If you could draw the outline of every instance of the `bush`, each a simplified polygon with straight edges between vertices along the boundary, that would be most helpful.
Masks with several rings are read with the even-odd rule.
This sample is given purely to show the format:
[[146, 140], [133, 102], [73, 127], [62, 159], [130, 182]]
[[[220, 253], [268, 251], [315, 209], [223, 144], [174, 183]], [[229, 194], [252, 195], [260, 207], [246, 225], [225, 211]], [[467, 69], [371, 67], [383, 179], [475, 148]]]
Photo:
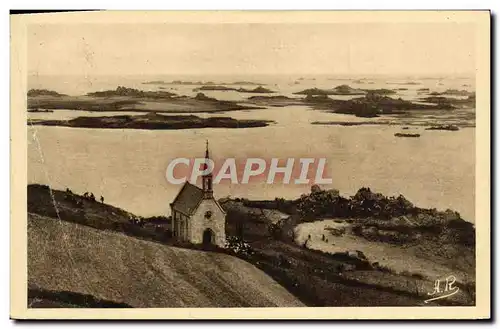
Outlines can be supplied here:
[[297, 224], [301, 222], [301, 218], [297, 215], [292, 215], [292, 216], [279, 220], [278, 222], [269, 224], [268, 229], [269, 235], [272, 239], [286, 241], [294, 242], [296, 237], [295, 229]]
[[[473, 234], [474, 230], [473, 226], [461, 218], [459, 213], [451, 210], [438, 211], [434, 208], [426, 209], [416, 207], [402, 195], [395, 197], [387, 197], [379, 193], [374, 193], [368, 188], [362, 187], [353, 197], [347, 198], [340, 196], [337, 190], [315, 190], [307, 195], [303, 195], [295, 201], [298, 212], [303, 221], [315, 220], [319, 217], [358, 218], [369, 218], [387, 220], [397, 218], [401, 223], [399, 228], [394, 224], [387, 229], [402, 232], [409, 227], [419, 231], [439, 235], [446, 227], [456, 233], [456, 239], [464, 244], [472, 244], [475, 238]], [[410, 234], [412, 232], [403, 232]]]
[[253, 255], [254, 251], [252, 247], [247, 243], [238, 237], [234, 236], [228, 236], [227, 238], [226, 236], [226, 241], [225, 248], [233, 252], [237, 255], [240, 255], [248, 257]]

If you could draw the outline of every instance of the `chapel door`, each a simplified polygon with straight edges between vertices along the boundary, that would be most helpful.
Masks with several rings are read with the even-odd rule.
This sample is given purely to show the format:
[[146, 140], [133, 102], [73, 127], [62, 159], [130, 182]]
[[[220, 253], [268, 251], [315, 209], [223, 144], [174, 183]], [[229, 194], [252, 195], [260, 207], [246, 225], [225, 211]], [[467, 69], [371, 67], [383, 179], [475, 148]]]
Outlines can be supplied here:
[[203, 232], [203, 244], [206, 245], [213, 245], [214, 243], [214, 234], [212, 230], [208, 228]]

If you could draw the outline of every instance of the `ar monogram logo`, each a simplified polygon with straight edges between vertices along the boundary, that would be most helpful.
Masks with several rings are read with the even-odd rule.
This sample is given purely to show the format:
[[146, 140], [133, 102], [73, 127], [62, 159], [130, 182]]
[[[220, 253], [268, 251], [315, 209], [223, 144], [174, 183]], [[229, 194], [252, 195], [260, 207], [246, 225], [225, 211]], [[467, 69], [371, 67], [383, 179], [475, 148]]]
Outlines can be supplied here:
[[459, 292], [459, 287], [455, 286], [456, 281], [456, 277], [454, 275], [450, 275], [443, 280], [439, 279], [435, 280], [434, 284], [434, 288], [432, 292], [426, 293], [430, 296], [435, 296], [428, 299], [423, 302], [428, 304], [429, 302], [449, 297]]

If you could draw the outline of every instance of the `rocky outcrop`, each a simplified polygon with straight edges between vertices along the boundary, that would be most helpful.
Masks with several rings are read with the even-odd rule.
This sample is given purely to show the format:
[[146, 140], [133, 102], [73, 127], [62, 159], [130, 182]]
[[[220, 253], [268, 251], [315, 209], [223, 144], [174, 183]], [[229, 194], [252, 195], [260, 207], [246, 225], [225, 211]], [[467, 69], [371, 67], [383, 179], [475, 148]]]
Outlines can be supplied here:
[[293, 94], [302, 95], [314, 96], [335, 95], [363, 95], [367, 93], [365, 90], [353, 88], [347, 85], [340, 85], [332, 89], [327, 89], [311, 88], [300, 91]]
[[131, 97], [146, 98], [170, 98], [176, 96], [176, 94], [170, 92], [162, 91], [145, 91], [132, 88], [122, 87], [124, 86], [119, 86], [114, 90], [101, 91], [89, 93], [88, 92], [87, 96], [100, 97], [125, 96]]
[[433, 126], [425, 129], [428, 130], [439, 130], [454, 131], [458, 131], [459, 129], [459, 127], [449, 124], [451, 125], [441, 125]]
[[67, 96], [67, 95], [59, 93], [55, 91], [44, 89], [31, 89], [27, 92], [27, 96], [29, 97], [44, 96], [51, 96], [56, 97]]

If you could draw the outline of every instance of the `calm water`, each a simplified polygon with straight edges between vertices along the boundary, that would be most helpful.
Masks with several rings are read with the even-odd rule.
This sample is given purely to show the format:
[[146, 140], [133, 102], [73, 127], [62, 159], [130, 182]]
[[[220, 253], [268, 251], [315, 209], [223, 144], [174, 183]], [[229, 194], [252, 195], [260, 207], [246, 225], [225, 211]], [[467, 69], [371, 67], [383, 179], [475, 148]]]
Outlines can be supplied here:
[[[399, 126], [328, 126], [310, 125], [314, 121], [350, 121], [366, 119], [315, 111], [301, 106], [252, 111], [239, 111], [226, 114], [239, 119], [267, 119], [277, 121], [269, 127], [242, 129], [199, 129], [160, 131], [95, 129], [28, 126], [28, 182], [47, 184], [57, 189], [69, 188], [78, 193], [92, 192], [97, 196], [103, 195], [106, 202], [143, 216], [169, 214], [169, 204], [178, 192], [179, 186], [169, 184], [165, 178], [165, 170], [170, 160], [177, 157], [203, 157], [206, 138], [210, 140], [212, 154], [215, 159], [257, 157], [326, 157], [328, 174], [333, 180], [332, 186], [345, 195], [353, 195], [360, 187], [367, 186], [376, 191], [389, 195], [403, 194], [418, 206], [442, 209], [450, 208], [459, 211], [465, 219], [474, 222], [475, 128], [464, 128], [457, 132], [441, 131], [425, 131], [423, 126], [411, 129], [422, 134], [420, 138], [396, 138], [393, 133], [402, 131]], [[220, 184], [214, 188], [217, 198], [229, 195], [257, 199], [267, 199], [276, 197], [293, 198], [309, 191], [309, 186], [303, 185], [296, 186], [277, 184], [254, 183], [247, 185]], [[29, 87], [52, 89], [62, 93], [77, 94], [106, 88], [92, 83], [93, 88], [67, 85], [49, 78], [42, 87], [40, 81], [32, 79]], [[30, 113], [29, 118], [69, 118], [82, 115], [86, 112], [58, 111], [52, 113]], [[135, 80], [134, 84], [118, 83], [143, 89], [151, 87]], [[424, 85], [395, 87], [422, 88]], [[459, 89], [465, 83], [454, 81]], [[172, 86], [185, 88], [191, 90], [193, 86]], [[442, 88], [451, 88], [455, 85], [450, 83]], [[370, 88], [377, 86], [367, 85], [357, 87]], [[329, 87], [339, 84], [329, 81]], [[118, 85], [107, 82], [113, 89]], [[294, 85], [289, 88], [305, 89]]]

